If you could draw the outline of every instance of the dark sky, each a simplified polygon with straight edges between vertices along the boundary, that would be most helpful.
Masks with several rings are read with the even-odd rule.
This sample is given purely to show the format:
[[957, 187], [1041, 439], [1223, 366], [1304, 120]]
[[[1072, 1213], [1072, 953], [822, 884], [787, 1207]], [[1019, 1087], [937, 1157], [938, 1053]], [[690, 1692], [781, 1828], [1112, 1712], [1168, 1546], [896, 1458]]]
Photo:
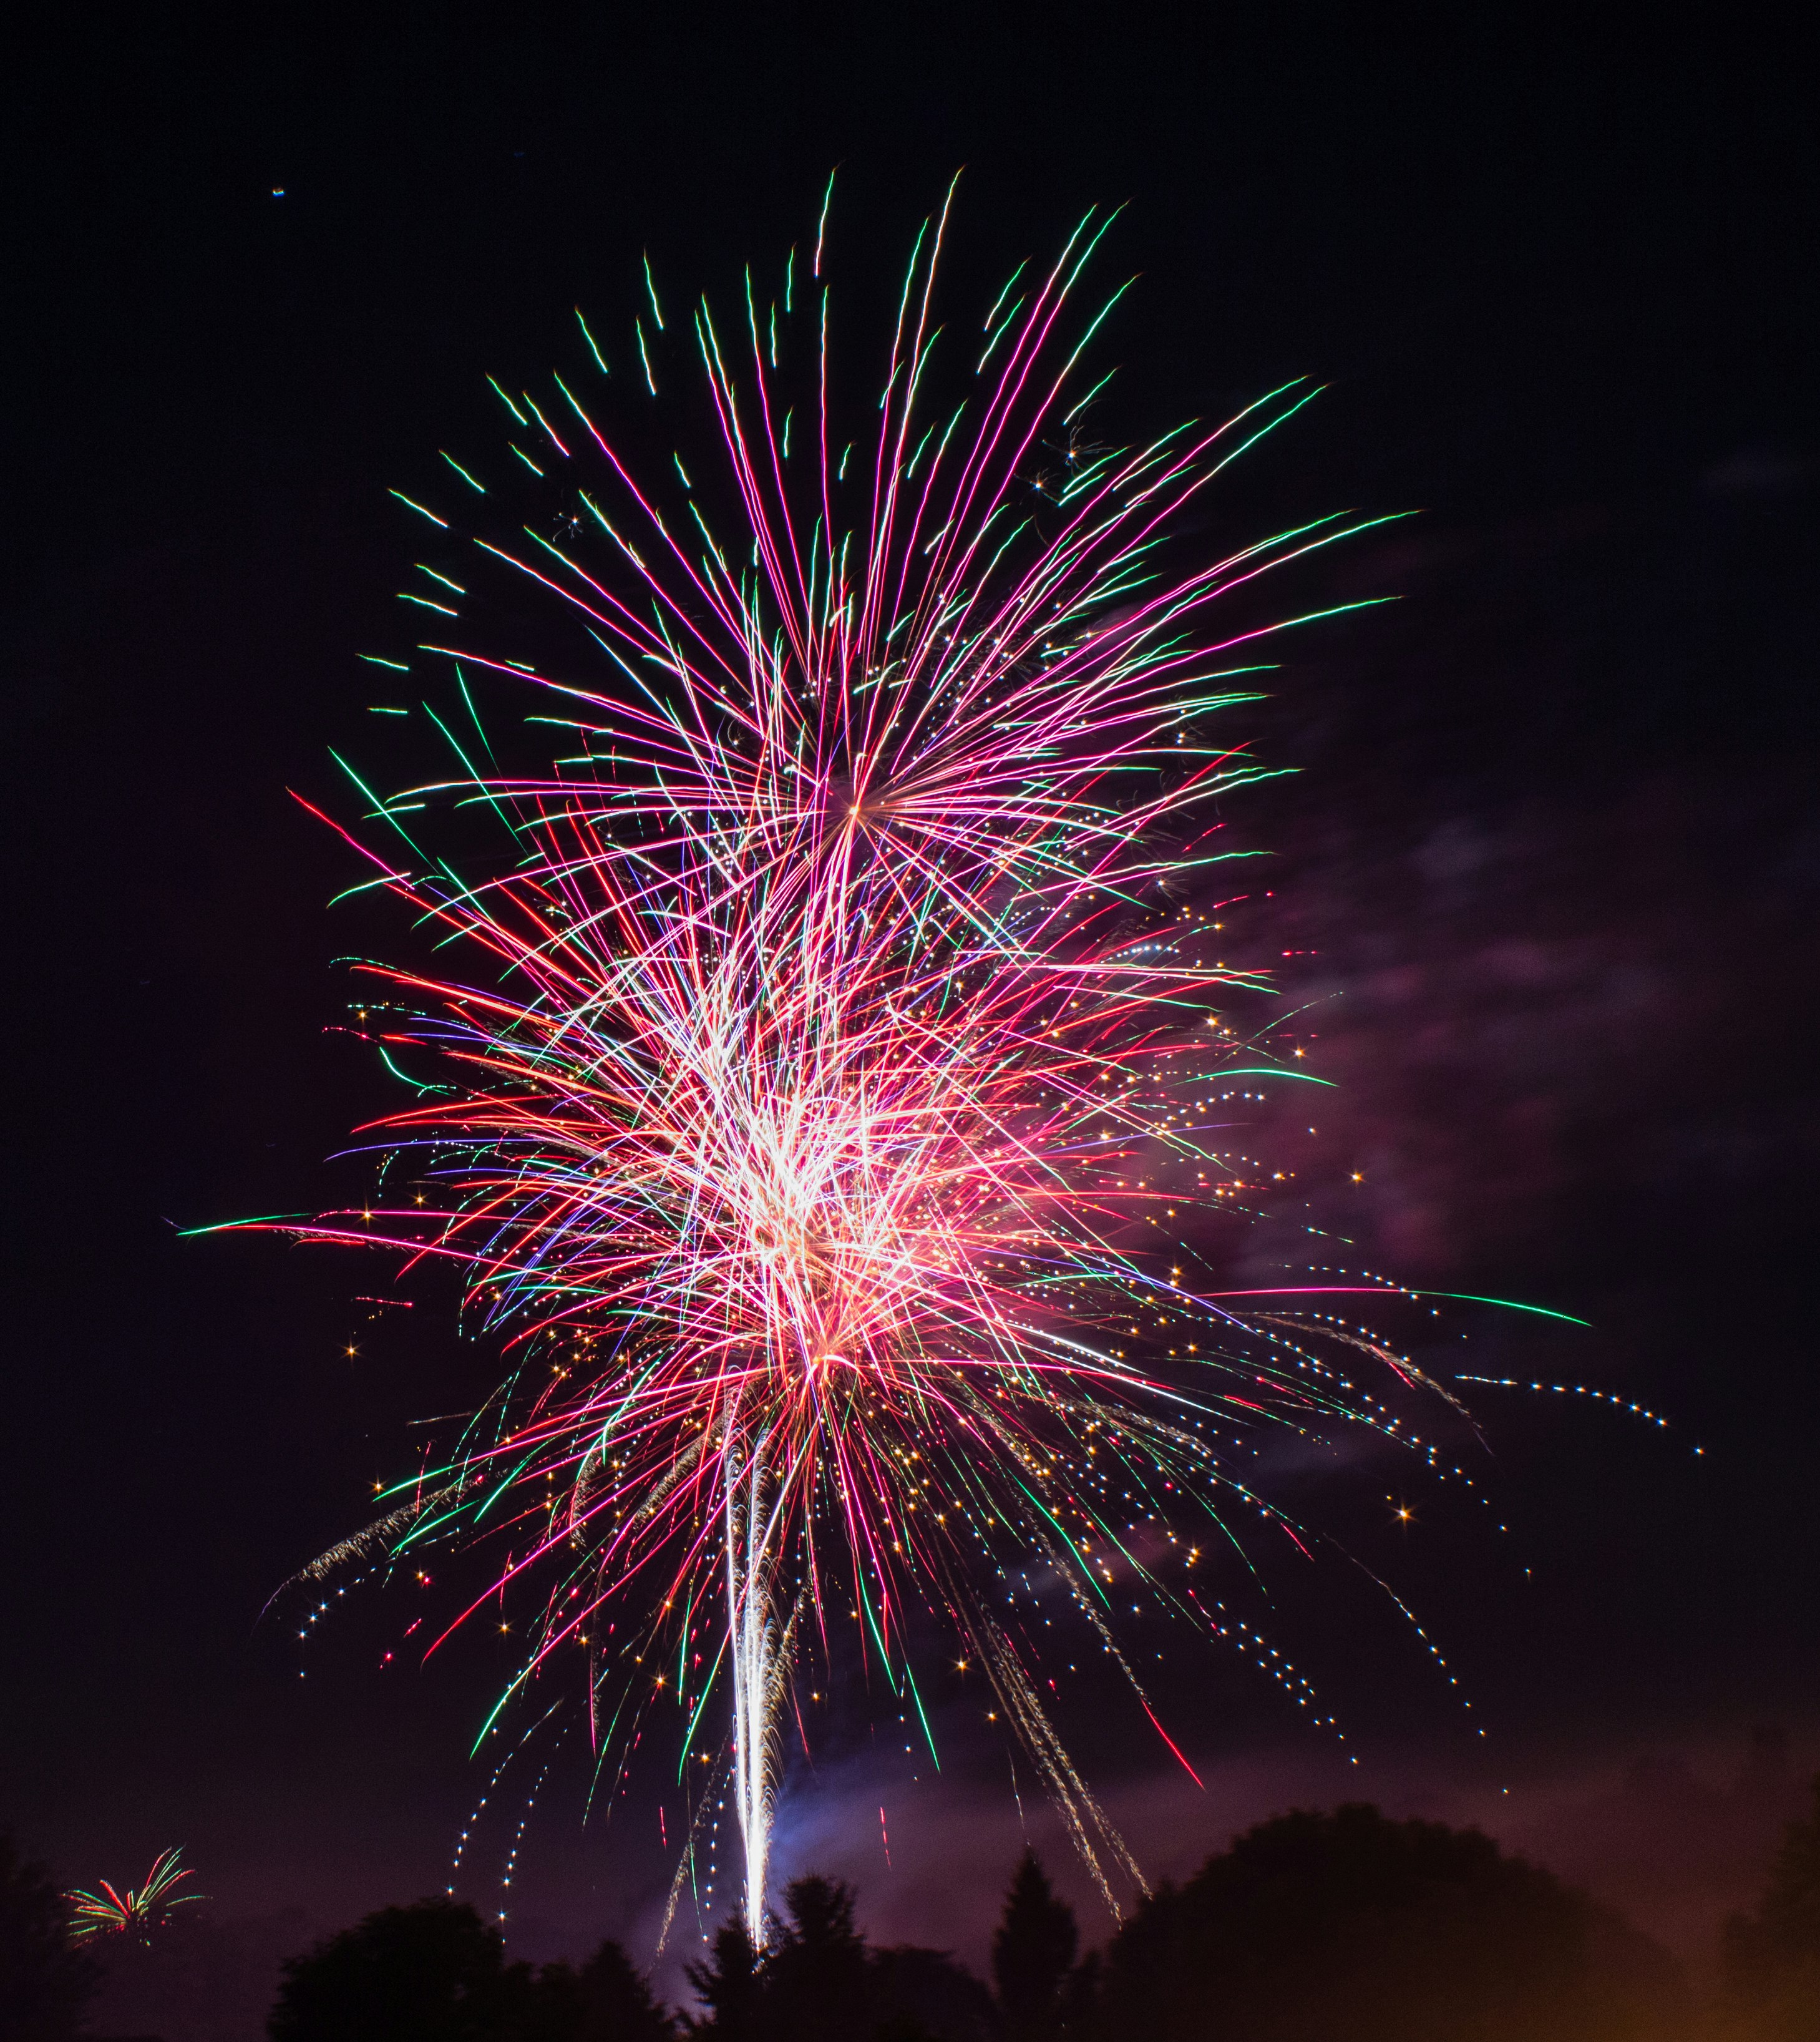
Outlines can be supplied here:
[[[1250, 530], [1353, 504], [1413, 510], [1389, 535], [1356, 545], [1321, 585], [1334, 598], [1396, 597], [1303, 642], [1243, 734], [1300, 774], [1248, 796], [1234, 817], [1274, 857], [1269, 899], [1247, 912], [1295, 991], [1334, 996], [1321, 1025], [1334, 1180], [1367, 1265], [1441, 1289], [1515, 1296], [1577, 1314], [1592, 1331], [1463, 1312], [1448, 1321], [1488, 1374], [1588, 1384], [1672, 1420], [1665, 1432], [1572, 1396], [1483, 1394], [1478, 1477], [1512, 1528], [1501, 1542], [1419, 1512], [1392, 1537], [1383, 1467], [1282, 1474], [1394, 1581], [1470, 1692], [1488, 1735], [1463, 1729], [1452, 1690], [1383, 1604], [1272, 1572], [1271, 1620], [1348, 1724], [1356, 1765], [1311, 1743], [1271, 1689], [1200, 1659], [1168, 1676], [1171, 1719], [1210, 1790], [1204, 1796], [1089, 1692], [1072, 1726], [1150, 1868], [1181, 1870], [1234, 1828], [1290, 1801], [1367, 1793], [1401, 1811], [1475, 1818], [1621, 1900], [1696, 1956], [1715, 1910], [1748, 1886], [1802, 1765], [1820, 1757], [1820, 1549], [1812, 1509], [1815, 182], [1810, 76], [1772, 41], [1559, 42], [1516, 25], [1338, 33], [1302, 8], [908, 10], [863, 31], [859, 11], [399, 7], [341, 28], [148, 6], [10, 67], [3, 90], [9, 354], [3, 560], [12, 1034], [6, 1424], [0, 1432], [0, 1812], [72, 1877], [128, 1878], [182, 1841], [219, 1911], [292, 1906], [325, 1925], [442, 1884], [452, 1841], [484, 1790], [462, 1754], [498, 1669], [484, 1652], [441, 1670], [387, 1666], [396, 1600], [350, 1596], [300, 1677], [294, 1625], [259, 1619], [269, 1595], [411, 1452], [408, 1421], [459, 1401], [449, 1323], [363, 1317], [375, 1271], [266, 1239], [181, 1241], [175, 1229], [333, 1195], [335, 1146], [381, 1096], [362, 1057], [326, 1032], [344, 1010], [333, 958], [355, 946], [326, 908], [349, 868], [284, 790], [331, 793], [326, 746], [359, 742], [371, 694], [353, 656], [387, 629], [399, 566], [410, 556], [388, 487], [486, 423], [484, 371], [523, 380], [569, 359], [576, 301], [629, 315], [644, 250], [679, 296], [801, 239], [838, 163], [838, 224], [856, 274], [894, 277], [910, 231], [964, 166], [956, 292], [1048, 249], [1088, 203], [1127, 202], [1109, 260], [1143, 273], [1118, 317], [1132, 432], [1308, 374], [1328, 393], [1255, 461], [1234, 472], [1221, 513]], [[996, 1747], [974, 1746], [959, 1691], [940, 1785], [911, 1781], [855, 1728], [814, 1769], [796, 1765], [781, 1835], [786, 1871], [815, 1863], [860, 1881], [882, 1929], [977, 1949], [1020, 1818]], [[647, 1953], [664, 1861], [654, 1790], [605, 1826], [578, 1826], [582, 1784], [559, 1751], [525, 1834], [511, 1933], [536, 1953], [621, 1929]], [[496, 1906], [529, 1776], [507, 1781], [464, 1890]]]

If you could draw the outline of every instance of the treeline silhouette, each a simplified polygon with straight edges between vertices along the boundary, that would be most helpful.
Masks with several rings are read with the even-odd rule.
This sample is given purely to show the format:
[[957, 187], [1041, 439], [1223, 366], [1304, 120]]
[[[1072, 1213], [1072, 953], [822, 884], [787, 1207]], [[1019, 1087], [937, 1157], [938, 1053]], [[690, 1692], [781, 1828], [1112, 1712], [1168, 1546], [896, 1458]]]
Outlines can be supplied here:
[[[1102, 1951], [1082, 1954], [1075, 1918], [1031, 1854], [1014, 1869], [991, 1942], [989, 1983], [940, 1950], [869, 1943], [856, 1924], [852, 1889], [817, 1876], [795, 1880], [762, 1952], [731, 1921], [688, 1974], [696, 2006], [681, 2013], [663, 2006], [619, 1944], [607, 1941], [582, 1965], [509, 1963], [499, 1935], [466, 1904], [441, 1899], [383, 1910], [288, 1961], [266, 2029], [273, 2042], [1820, 2042], [1820, 1780], [1811, 1818], [1791, 1825], [1757, 1908], [1728, 1925], [1723, 1999], [1696, 2005], [1667, 1954], [1608, 1909], [1474, 1831], [1388, 1818], [1366, 1804], [1280, 1817], [1246, 1832], [1181, 1885], [1166, 1885], [1139, 1904]], [[54, 1886], [0, 1836], [0, 2042], [64, 2042], [77, 2035], [97, 1963], [68, 1944], [67, 1919]], [[192, 2042], [204, 2024], [169, 2021], [162, 2042]], [[170, 1929], [168, 1955], [196, 1929]]]

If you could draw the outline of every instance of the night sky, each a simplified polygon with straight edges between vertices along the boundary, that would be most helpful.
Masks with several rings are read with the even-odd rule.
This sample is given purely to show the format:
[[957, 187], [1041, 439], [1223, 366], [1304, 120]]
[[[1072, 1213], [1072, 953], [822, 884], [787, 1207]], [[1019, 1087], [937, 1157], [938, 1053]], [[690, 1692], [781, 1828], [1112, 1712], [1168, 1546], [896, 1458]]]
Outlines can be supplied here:
[[[391, 1096], [365, 1052], [334, 1031], [349, 1000], [335, 960], [388, 925], [327, 908], [347, 855], [285, 794], [336, 798], [328, 749], [368, 742], [358, 652], [392, 633], [405, 514], [387, 495], [456, 442], [494, 437], [483, 373], [522, 382], [573, 358], [577, 303], [628, 325], [647, 251], [679, 300], [813, 232], [823, 183], [841, 166], [834, 228], [855, 290], [884, 295], [917, 223], [965, 166], [951, 291], [963, 306], [1026, 254], [1051, 250], [1089, 203], [1125, 203], [1104, 273], [1140, 272], [1108, 350], [1125, 365], [1108, 421], [1132, 436], [1308, 374], [1327, 392], [1228, 475], [1209, 542], [1353, 505], [1420, 514], [1349, 547], [1302, 587], [1326, 602], [1399, 598], [1299, 640], [1271, 690], [1231, 727], [1269, 763], [1296, 768], [1228, 805], [1234, 830], [1272, 855], [1238, 924], [1246, 954], [1319, 1008], [1323, 1216], [1356, 1242], [1354, 1263], [1437, 1289], [1514, 1297], [1578, 1315], [1591, 1329], [1469, 1309], [1449, 1311], [1448, 1366], [1587, 1386], [1671, 1421], [1658, 1428], [1577, 1394], [1475, 1394], [1484, 1444], [1456, 1444], [1509, 1528], [1501, 1537], [1386, 1461], [1273, 1470], [1276, 1493], [1343, 1539], [1411, 1605], [1459, 1684], [1345, 1562], [1261, 1550], [1252, 1609], [1341, 1718], [1350, 1764], [1269, 1685], [1185, 1639], [1158, 1677], [1160, 1705], [1208, 1782], [1203, 1793], [1114, 1690], [1089, 1684], [1063, 1722], [1148, 1870], [1177, 1872], [1266, 1813], [1348, 1795], [1479, 1821], [1610, 1897], [1698, 1963], [1718, 1913], [1749, 1890], [1820, 1744], [1812, 1328], [1815, 195], [1810, 78], [1762, 40], [1638, 47], [1505, 28], [1395, 27], [1369, 40], [1316, 10], [395, 9], [391, 30], [167, 9], [23, 53], [4, 90], [9, 355], [3, 560], [11, 990], [5, 1422], [0, 1425], [0, 1815], [72, 1879], [131, 1879], [171, 1842], [226, 1918], [300, 1909], [319, 1929], [439, 1889], [483, 1778], [464, 1752], [508, 1661], [480, 1642], [420, 1671], [406, 1653], [398, 1593], [351, 1594], [301, 1647], [271, 1593], [412, 1460], [411, 1421], [472, 1401], [451, 1308], [368, 1317], [380, 1265], [178, 1229], [328, 1203], [346, 1129]], [[978, 1696], [938, 1684], [938, 1783], [873, 1738], [857, 1701], [792, 1765], [780, 1855], [855, 1879], [878, 1931], [974, 1956], [1020, 1842], [1003, 1747], [980, 1734]], [[524, 1834], [507, 1937], [538, 1957], [624, 1933], [646, 1960], [668, 1864], [655, 1809], [664, 1771], [583, 1830], [584, 1766], [559, 1754]], [[490, 1912], [533, 1771], [490, 1810], [462, 1889]], [[1105, 1929], [1025, 1779], [1028, 1832]]]

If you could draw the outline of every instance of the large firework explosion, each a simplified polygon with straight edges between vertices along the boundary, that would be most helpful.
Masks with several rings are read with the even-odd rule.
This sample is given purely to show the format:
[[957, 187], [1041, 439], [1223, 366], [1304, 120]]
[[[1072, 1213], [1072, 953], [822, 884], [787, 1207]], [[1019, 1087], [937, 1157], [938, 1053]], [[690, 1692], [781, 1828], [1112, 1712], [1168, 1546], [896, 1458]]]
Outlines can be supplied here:
[[[934, 1748], [910, 1646], [933, 1615], [982, 1669], [1111, 1905], [1139, 1870], [1073, 1765], [1047, 1707], [1040, 1634], [1006, 1585], [1032, 1568], [1063, 1587], [1165, 1741], [1119, 1631], [1134, 1597], [1223, 1639], [1234, 1629], [1194, 1572], [1211, 1536], [1290, 1520], [1237, 1470], [1261, 1428], [1365, 1427], [1424, 1451], [1345, 1363], [1405, 1390], [1433, 1387], [1376, 1337], [1311, 1309], [1318, 1293], [1379, 1284], [1297, 1271], [1260, 1291], [1222, 1289], [1212, 1239], [1253, 1220], [1271, 1172], [1222, 1144], [1232, 1089], [1316, 1083], [1280, 1038], [1239, 1029], [1213, 916], [1224, 845], [1213, 802], [1260, 773], [1220, 740], [1218, 711], [1254, 695], [1268, 633], [1250, 596], [1259, 578], [1365, 522], [1335, 516], [1185, 567], [1173, 533], [1227, 463], [1307, 400], [1300, 385], [1132, 449], [1086, 438], [1102, 384], [1082, 361], [1104, 313], [1077, 316], [1071, 296], [1105, 223], [1089, 216], [1050, 268], [1021, 266], [979, 323], [939, 327], [934, 304], [946, 210], [916, 241], [874, 396], [852, 411], [818, 232], [724, 323], [705, 303], [668, 317], [652, 278], [620, 346], [586, 337], [589, 374], [499, 396], [509, 442], [492, 462], [445, 454], [441, 483], [397, 493], [424, 521], [427, 556], [402, 596], [425, 629], [409, 657], [370, 656], [387, 674], [436, 673], [432, 699], [375, 706], [433, 728], [452, 763], [432, 781], [367, 803], [345, 834], [456, 966], [366, 965], [362, 1024], [417, 1099], [368, 1130], [380, 1176], [371, 1200], [290, 1230], [453, 1265], [510, 1368], [452, 1451], [384, 1497], [384, 1515], [309, 1571], [378, 1554], [402, 1565], [450, 1540], [497, 1553], [486, 1596], [516, 1586], [536, 1600], [532, 1642], [498, 1706], [571, 1665], [601, 1763], [620, 1764], [658, 1708], [674, 1716], [700, 1811], [731, 1798], [744, 1841], [746, 1921], [763, 1942], [769, 1841], [792, 1684], [812, 1664], [859, 1659]], [[558, 732], [559, 756], [514, 770], [505, 730]], [[1311, 1715], [1313, 1690], [1272, 1653], [1267, 1667]]]

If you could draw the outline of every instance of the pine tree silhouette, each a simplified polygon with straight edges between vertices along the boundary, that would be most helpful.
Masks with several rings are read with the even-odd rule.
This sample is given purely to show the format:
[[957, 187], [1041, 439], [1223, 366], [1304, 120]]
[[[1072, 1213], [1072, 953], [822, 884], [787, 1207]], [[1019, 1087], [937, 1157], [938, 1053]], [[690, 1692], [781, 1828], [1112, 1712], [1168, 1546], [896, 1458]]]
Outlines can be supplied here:
[[1058, 1898], [1033, 1852], [1027, 1850], [1017, 1868], [1007, 1891], [1003, 1913], [992, 1942], [991, 1962], [995, 1994], [1009, 2042], [1051, 2042], [1062, 2033], [1063, 1995], [1078, 1948], [1078, 1930], [1071, 1909]]
[[690, 2024], [696, 2030], [712, 2033], [723, 2042], [754, 2042], [759, 2032], [761, 1984], [761, 1959], [742, 1919], [731, 1918], [715, 1935], [711, 1961], [685, 1966], [689, 1983], [707, 2009], [706, 2018]]

